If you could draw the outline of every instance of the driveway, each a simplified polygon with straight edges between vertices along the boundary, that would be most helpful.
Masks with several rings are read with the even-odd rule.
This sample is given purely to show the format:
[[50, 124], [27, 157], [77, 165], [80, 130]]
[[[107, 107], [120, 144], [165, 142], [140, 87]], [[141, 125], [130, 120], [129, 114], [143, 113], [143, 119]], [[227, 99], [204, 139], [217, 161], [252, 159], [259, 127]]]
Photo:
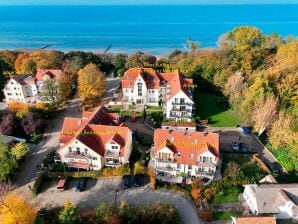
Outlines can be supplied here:
[[59, 145], [59, 138], [64, 118], [68, 116], [75, 117], [80, 117], [82, 113], [78, 111], [81, 106], [81, 102], [77, 99], [71, 101], [65, 110], [57, 114], [55, 118], [50, 120], [44, 134], [44, 138], [37, 144], [30, 144], [30, 151], [25, 160], [21, 165], [17, 174], [16, 185], [18, 187], [22, 186], [30, 182], [37, 176], [36, 172], [37, 170], [36, 166], [41, 164], [45, 156], [53, 149], [57, 148]]
[[[118, 178], [112, 178], [96, 180], [88, 180], [87, 186], [87, 190], [83, 192], [75, 192], [75, 181], [71, 183], [67, 190], [59, 193], [56, 189], [56, 183], [53, 183], [44, 193], [40, 193], [36, 198], [32, 199], [42, 207], [48, 207], [61, 206], [69, 199], [83, 209], [93, 208], [97, 207], [100, 201], [105, 201], [110, 204], [114, 204], [116, 199], [117, 206], [121, 200], [125, 200], [134, 205], [150, 205], [157, 202], [161, 202], [171, 204], [177, 208], [184, 224], [197, 224], [202, 223], [199, 219], [195, 208], [192, 202], [185, 198], [182, 194], [172, 191], [152, 191], [148, 186], [141, 187], [139, 188], [121, 189], [121, 185], [122, 177]], [[118, 189], [117, 198], [116, 195], [116, 189]], [[96, 181], [92, 182], [89, 181]]]
[[259, 140], [254, 134], [244, 135], [240, 128], [216, 128], [210, 127], [206, 129], [209, 132], [215, 132], [220, 134], [220, 151], [223, 152], [231, 152], [232, 150], [231, 146], [231, 142], [235, 141], [236, 142], [243, 142], [247, 144], [250, 150], [249, 151], [258, 153], [263, 162], [269, 167], [271, 171], [276, 169], [279, 173], [284, 174], [286, 174], [286, 171], [282, 167], [277, 160], [272, 154]]

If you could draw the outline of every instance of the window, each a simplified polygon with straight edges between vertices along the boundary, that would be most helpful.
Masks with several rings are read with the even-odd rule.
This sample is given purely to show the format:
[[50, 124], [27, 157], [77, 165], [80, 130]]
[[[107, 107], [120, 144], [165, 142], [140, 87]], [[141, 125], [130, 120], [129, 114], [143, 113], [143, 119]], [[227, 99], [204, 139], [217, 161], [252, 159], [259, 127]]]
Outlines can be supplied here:
[[89, 149], [85, 148], [85, 154], [88, 154], [88, 150]]
[[117, 146], [113, 146], [110, 148], [114, 149], [118, 149], [118, 147]]
[[194, 158], [194, 154], [192, 152], [190, 155], [191, 158]]
[[91, 159], [96, 160], [97, 160], [97, 157], [94, 157]]
[[191, 170], [192, 169], [192, 165], [188, 165], [188, 169]]
[[180, 158], [181, 154], [179, 151], [177, 154]]
[[70, 153], [72, 152], [72, 148], [70, 147], [68, 148]]
[[144, 84], [140, 83], [139, 83], [137, 84], [138, 88], [138, 96], [142, 96], [142, 85]]
[[80, 148], [78, 146], [76, 149], [77, 154], [80, 154]]

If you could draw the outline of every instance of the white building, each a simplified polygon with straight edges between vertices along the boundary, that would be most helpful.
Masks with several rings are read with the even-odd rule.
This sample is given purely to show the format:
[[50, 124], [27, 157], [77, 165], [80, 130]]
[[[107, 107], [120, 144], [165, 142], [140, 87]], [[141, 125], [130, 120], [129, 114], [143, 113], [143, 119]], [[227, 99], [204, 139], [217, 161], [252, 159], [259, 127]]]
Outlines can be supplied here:
[[164, 106], [166, 116], [169, 121], [176, 121], [180, 120], [187, 121], [191, 121], [192, 116], [194, 113], [194, 103], [192, 98], [192, 94], [194, 87], [192, 79], [187, 79], [176, 71], [172, 73], [157, 73], [153, 68], [132, 68], [126, 71], [122, 79], [122, 84], [123, 98], [124, 102], [140, 105], [159, 106]]
[[38, 69], [36, 74], [34, 75], [15, 75], [10, 78], [7, 83], [4, 89], [5, 101], [7, 102], [11, 102], [16, 101], [26, 103], [33, 103], [37, 101], [37, 100], [41, 100], [38, 94], [42, 91], [42, 85], [44, 81], [50, 78], [51, 79], [57, 80], [63, 76], [63, 74], [62, 70], [54, 69]]
[[57, 152], [60, 156], [61, 162], [66, 164], [71, 168], [87, 170], [98, 170], [105, 166], [109, 166], [116, 167], [128, 163], [132, 148], [132, 133], [128, 128], [123, 126], [123, 124], [118, 122], [117, 115], [110, 113], [106, 107], [99, 107], [91, 111], [84, 112], [82, 118], [73, 118], [67, 117], [64, 121], [59, 142], [60, 146], [57, 150]]
[[278, 219], [289, 219], [298, 220], [298, 184], [279, 184], [275, 182], [268, 182], [260, 181], [260, 184], [255, 184], [245, 185], [245, 187], [243, 195], [253, 215], [274, 215]]
[[184, 131], [160, 129], [156, 129], [154, 132], [154, 144], [151, 149], [151, 166], [155, 169], [157, 176], [176, 177], [182, 176], [191, 177], [205, 177], [213, 180], [217, 166], [220, 162], [219, 157], [219, 134], [215, 133], [192, 132]]

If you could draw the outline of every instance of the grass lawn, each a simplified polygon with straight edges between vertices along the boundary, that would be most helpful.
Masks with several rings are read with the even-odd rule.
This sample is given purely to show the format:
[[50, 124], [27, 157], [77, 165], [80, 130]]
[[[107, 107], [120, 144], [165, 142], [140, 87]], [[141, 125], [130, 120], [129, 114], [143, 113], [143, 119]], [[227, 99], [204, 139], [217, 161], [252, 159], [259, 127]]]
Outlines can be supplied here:
[[119, 112], [121, 108], [121, 105], [111, 105], [111, 110], [114, 112]]
[[230, 211], [232, 212], [214, 212], [213, 216], [213, 220], [230, 220], [232, 215], [234, 217], [237, 216], [241, 216], [242, 214], [242, 212], [234, 211]]
[[266, 174], [257, 164], [257, 162], [252, 159], [252, 155], [248, 154], [230, 153], [222, 153], [224, 165], [223, 163], [223, 168], [231, 161], [233, 161], [237, 163], [240, 167], [241, 170], [245, 176], [251, 179], [252, 178], [257, 177], [259, 178], [265, 176]]
[[199, 93], [195, 93], [194, 97], [196, 105], [196, 112], [202, 120], [208, 120], [208, 122], [210, 126], [221, 127], [234, 127], [238, 124], [241, 124], [241, 117], [230, 108], [228, 107], [226, 103], [224, 103], [224, 99], [218, 96], [209, 93], [203, 92], [197, 92]]
[[162, 107], [160, 106], [146, 106], [146, 110], [151, 110], [162, 111]]
[[213, 197], [210, 201], [211, 204], [217, 205], [229, 202], [234, 202], [238, 201], [238, 196], [242, 191], [241, 187], [229, 187], [224, 189]]

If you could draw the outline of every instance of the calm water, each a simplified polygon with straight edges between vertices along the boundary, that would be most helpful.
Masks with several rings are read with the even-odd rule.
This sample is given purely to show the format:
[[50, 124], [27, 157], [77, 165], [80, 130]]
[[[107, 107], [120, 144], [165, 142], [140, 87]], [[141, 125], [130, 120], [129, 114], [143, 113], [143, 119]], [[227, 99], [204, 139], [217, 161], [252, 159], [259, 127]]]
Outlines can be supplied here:
[[298, 37], [298, 5], [198, 5], [196, 6], [12, 6], [0, 7], [0, 49], [30, 49], [39, 48], [52, 43], [52, 48], [68, 51], [72, 49], [91, 50], [99, 52], [111, 45], [111, 51], [117, 52], [122, 51], [131, 52], [141, 50], [159, 55], [167, 53], [176, 48], [183, 48], [183, 44], [188, 36], [195, 40], [199, 40], [203, 46], [216, 46], [217, 40], [220, 35], [238, 26], [245, 25], [250, 25], [258, 27], [266, 34], [276, 32], [284, 36], [293, 35]]

